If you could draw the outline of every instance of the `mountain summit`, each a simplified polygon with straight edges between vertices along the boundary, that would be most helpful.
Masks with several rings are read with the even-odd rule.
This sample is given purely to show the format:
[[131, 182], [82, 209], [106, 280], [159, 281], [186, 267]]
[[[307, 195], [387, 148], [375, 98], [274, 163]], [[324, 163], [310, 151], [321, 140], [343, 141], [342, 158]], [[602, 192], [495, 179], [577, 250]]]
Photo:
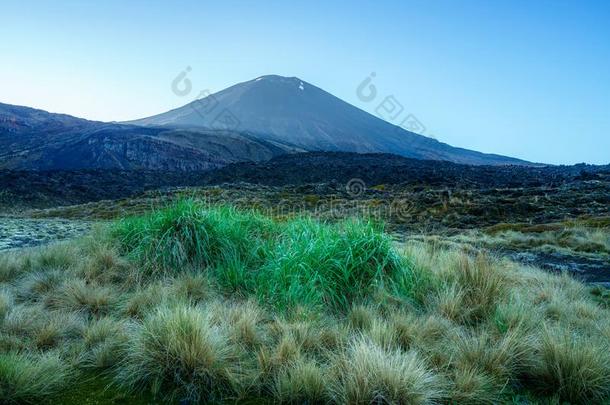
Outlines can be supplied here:
[[129, 122], [135, 125], [219, 129], [228, 129], [249, 133], [258, 138], [311, 151], [381, 152], [392, 153], [412, 158], [442, 160], [467, 164], [505, 165], [510, 164], [524, 165], [529, 163], [522, 160], [453, 147], [430, 138], [403, 129], [366, 112], [299, 78], [270, 75], [234, 85], [215, 94], [209, 94], [182, 107], [151, 117]]
[[90, 121], [61, 114], [54, 114], [31, 108], [0, 103], [0, 169], [49, 170], [111, 169], [188, 171], [216, 169], [232, 163], [248, 161], [264, 161], [286, 153], [329, 151], [368, 153], [391, 153], [410, 158], [436, 160], [475, 165], [530, 165], [521, 160], [457, 148], [395, 126], [349, 104], [321, 89], [295, 77], [264, 76], [247, 82], [240, 83], [214, 94], [208, 94], [180, 108], [148, 118], [125, 123], [107, 123]]

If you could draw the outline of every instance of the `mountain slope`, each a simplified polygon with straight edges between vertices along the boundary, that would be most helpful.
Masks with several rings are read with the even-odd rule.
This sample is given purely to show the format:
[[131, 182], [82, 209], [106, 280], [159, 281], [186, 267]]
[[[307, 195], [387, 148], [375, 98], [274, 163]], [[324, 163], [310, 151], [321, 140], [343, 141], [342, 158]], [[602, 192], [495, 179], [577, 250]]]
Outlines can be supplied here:
[[95, 122], [60, 114], [54, 114], [32, 108], [0, 104], [0, 169], [44, 170], [113, 169], [133, 170], [137, 169], [170, 170], [205, 170], [220, 167], [233, 162], [266, 160], [281, 154], [300, 150], [289, 146], [258, 139], [247, 134], [224, 130], [149, 128], [120, 124]]
[[[233, 129], [251, 132], [261, 139], [291, 144], [310, 151], [382, 152], [398, 154], [407, 157], [422, 159], [444, 160], [467, 164], [491, 164], [495, 165], [514, 164], [520, 165], [528, 163], [521, 160], [502, 156], [482, 153], [454, 147], [400, 128], [363, 111], [316, 87], [299, 79], [276, 76], [264, 76], [257, 79], [235, 85], [203, 99], [197, 100], [177, 109], [151, 117], [129, 122], [136, 125], [151, 126], [221, 128], [228, 125]], [[231, 122], [227, 124], [223, 118], [228, 118]]]

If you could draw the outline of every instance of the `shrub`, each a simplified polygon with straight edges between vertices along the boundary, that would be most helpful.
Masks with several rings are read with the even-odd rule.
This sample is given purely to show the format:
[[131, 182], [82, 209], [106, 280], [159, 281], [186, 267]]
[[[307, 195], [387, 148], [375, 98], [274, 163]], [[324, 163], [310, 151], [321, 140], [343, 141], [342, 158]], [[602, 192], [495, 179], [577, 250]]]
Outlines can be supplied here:
[[157, 310], [145, 319], [143, 323], [133, 330], [126, 345], [126, 358], [120, 365], [117, 375], [117, 382], [131, 389], [149, 389], [155, 394], [163, 393], [167, 400], [181, 399], [194, 401], [205, 400], [212, 400], [233, 395], [239, 389], [242, 378], [241, 350], [230, 342], [227, 332], [220, 327], [212, 324], [207, 314], [199, 308], [184, 306], [177, 306], [173, 308], [165, 307]]

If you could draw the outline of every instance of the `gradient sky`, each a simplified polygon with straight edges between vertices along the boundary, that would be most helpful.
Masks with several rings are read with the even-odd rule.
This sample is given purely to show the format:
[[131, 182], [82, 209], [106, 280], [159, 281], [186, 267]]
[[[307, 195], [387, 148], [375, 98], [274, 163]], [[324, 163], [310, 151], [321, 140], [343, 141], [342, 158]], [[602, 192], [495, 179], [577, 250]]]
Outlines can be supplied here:
[[[4, 0], [0, 5], [0, 102], [25, 105], [97, 120], [126, 120], [149, 116], [185, 104], [197, 95], [178, 96], [171, 91], [171, 81], [189, 65], [194, 94], [205, 89], [216, 90], [266, 74], [297, 76], [373, 114], [384, 97], [392, 95], [427, 128], [425, 133], [451, 145], [549, 163], [610, 163], [610, 1], [602, 1], [250, 1], [22, 1]], [[373, 82], [378, 91], [378, 98], [370, 103], [359, 100], [355, 89], [373, 71], [376, 75]]]

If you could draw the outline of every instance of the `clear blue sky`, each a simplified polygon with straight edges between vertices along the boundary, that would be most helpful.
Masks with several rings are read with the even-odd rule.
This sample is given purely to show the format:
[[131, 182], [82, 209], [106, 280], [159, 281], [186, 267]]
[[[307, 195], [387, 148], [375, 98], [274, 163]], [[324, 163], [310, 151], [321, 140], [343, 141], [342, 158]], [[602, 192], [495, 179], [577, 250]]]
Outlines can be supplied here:
[[548, 163], [610, 163], [610, 1], [306, 1], [60, 1], [4, 0], [0, 5], [0, 102], [26, 105], [98, 120], [128, 120], [156, 114], [189, 102], [189, 97], [179, 97], [170, 90], [171, 81], [189, 65], [192, 69], [188, 76], [195, 89], [218, 91], [232, 84], [268, 74], [300, 77], [373, 114], [378, 101], [366, 103], [357, 98], [356, 87], [373, 71], [380, 98], [391, 94], [426, 126], [426, 134], [453, 145]]

